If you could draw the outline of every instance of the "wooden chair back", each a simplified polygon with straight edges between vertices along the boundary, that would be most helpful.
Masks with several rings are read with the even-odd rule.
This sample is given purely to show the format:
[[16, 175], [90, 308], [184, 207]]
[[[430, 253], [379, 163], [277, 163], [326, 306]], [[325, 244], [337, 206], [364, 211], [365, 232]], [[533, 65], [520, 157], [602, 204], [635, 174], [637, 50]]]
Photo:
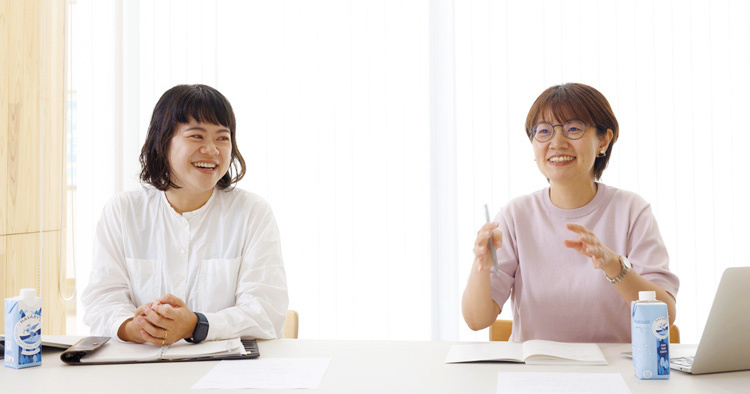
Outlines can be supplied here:
[[489, 332], [489, 337], [490, 341], [508, 341], [510, 337], [512, 330], [512, 320], [497, 319], [490, 327]]
[[[508, 341], [512, 331], [512, 320], [497, 319], [490, 327], [489, 332], [489, 337], [490, 341]], [[670, 328], [670, 343], [680, 344], [680, 332], [678, 327], [673, 324]]]
[[283, 330], [284, 338], [294, 339], [298, 339], [298, 334], [299, 322], [298, 313], [294, 310], [288, 310], [287, 312], [285, 321], [283, 326]]

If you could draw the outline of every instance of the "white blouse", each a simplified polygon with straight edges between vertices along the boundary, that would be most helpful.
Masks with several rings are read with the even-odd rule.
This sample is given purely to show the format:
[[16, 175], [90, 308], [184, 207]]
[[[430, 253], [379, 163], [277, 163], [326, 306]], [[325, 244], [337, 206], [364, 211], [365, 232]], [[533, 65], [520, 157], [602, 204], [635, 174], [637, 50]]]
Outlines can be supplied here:
[[264, 339], [280, 337], [289, 301], [278, 228], [269, 204], [259, 196], [236, 188], [229, 191], [215, 189], [207, 203], [197, 210], [180, 214], [171, 207], [164, 192], [149, 186], [131, 191], [121, 193], [108, 202], [102, 213], [95, 236], [92, 269], [89, 284], [81, 296], [85, 311], [84, 322], [91, 327], [91, 334], [115, 337], [121, 324], [134, 315], [137, 307], [170, 293], [183, 300], [191, 311], [204, 313], [209, 323], [207, 340], [240, 336]]

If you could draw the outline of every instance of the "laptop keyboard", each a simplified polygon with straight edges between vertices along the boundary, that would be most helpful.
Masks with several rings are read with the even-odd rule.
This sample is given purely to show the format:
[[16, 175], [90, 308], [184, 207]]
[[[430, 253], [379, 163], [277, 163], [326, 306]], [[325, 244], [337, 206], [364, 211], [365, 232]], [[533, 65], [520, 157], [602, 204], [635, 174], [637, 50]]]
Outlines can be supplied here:
[[695, 357], [691, 356], [689, 357], [674, 357], [669, 360], [673, 364], [688, 368], [692, 366]]

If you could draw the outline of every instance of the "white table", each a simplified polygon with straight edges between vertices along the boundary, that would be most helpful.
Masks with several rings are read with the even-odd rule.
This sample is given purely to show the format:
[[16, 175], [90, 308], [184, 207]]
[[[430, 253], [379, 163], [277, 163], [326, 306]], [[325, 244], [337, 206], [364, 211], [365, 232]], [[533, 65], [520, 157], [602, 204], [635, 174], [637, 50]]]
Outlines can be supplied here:
[[[630, 349], [630, 344], [606, 344], [600, 346], [610, 365], [606, 366], [539, 366], [511, 363], [485, 363], [445, 364], [444, 360], [451, 345], [460, 342], [423, 341], [327, 341], [282, 339], [271, 341], [259, 341], [260, 357], [331, 357], [331, 362], [319, 389], [311, 392], [323, 393], [496, 393], [498, 372], [561, 372], [620, 373], [633, 393], [750, 393], [750, 371], [702, 375], [695, 376], [672, 370], [671, 379], [664, 381], [639, 381], [633, 373], [631, 360], [619, 354]], [[0, 367], [0, 392], [53, 393], [185, 393], [218, 362], [192, 362], [81, 366], [67, 366], [59, 360], [60, 351], [45, 349], [42, 366], [18, 370]], [[252, 390], [257, 393], [287, 393], [302, 394], [312, 390]], [[195, 390], [196, 393], [206, 392], [229, 393], [225, 390]], [[672, 352], [691, 346], [687, 345], [672, 345]]]

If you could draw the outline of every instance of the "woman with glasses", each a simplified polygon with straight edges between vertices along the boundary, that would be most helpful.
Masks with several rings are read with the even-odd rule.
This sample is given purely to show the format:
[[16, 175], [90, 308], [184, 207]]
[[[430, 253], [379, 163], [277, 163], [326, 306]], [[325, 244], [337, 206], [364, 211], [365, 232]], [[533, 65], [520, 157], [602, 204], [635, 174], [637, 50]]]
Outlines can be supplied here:
[[[571, 83], [551, 87], [543, 92], [532, 105], [526, 120], [526, 132], [532, 146], [537, 166], [550, 185], [544, 189], [512, 200], [496, 215], [495, 220], [479, 228], [474, 247], [474, 260], [462, 301], [463, 317], [471, 329], [478, 330], [491, 326], [510, 296], [513, 315], [512, 342], [539, 339], [573, 342], [594, 342], [603, 343], [630, 342], [630, 302], [638, 299], [638, 291], [654, 290], [659, 300], [667, 303], [671, 325], [675, 317], [675, 299], [680, 281], [668, 268], [668, 254], [649, 204], [635, 193], [608, 186], [599, 181], [611, 155], [619, 134], [618, 123], [606, 98], [598, 90], [583, 84]], [[491, 238], [496, 249], [497, 268], [493, 268], [489, 244]]]

